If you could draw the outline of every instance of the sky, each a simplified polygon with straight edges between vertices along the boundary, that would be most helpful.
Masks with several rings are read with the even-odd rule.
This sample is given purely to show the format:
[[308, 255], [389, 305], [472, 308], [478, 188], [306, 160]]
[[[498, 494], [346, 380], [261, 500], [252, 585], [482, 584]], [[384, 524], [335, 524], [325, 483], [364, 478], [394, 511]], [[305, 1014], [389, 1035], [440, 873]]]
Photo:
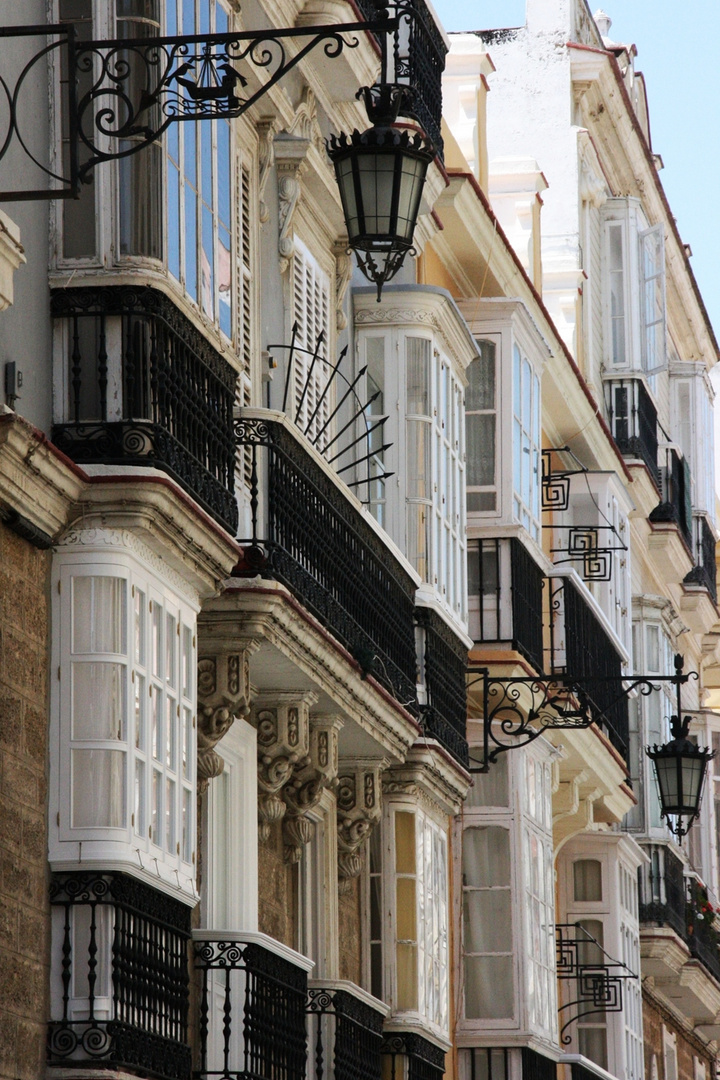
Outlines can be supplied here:
[[[720, 0], [635, 0], [589, 0], [593, 14], [600, 5], [612, 20], [610, 36], [614, 41], [637, 45], [636, 70], [643, 72], [646, 80], [653, 151], [661, 155], [665, 167], [659, 175], [677, 222], [681, 239], [692, 248], [691, 264], [717, 337], [720, 341], [720, 66], [717, 47], [720, 40]], [[510, 27], [525, 24], [525, 0], [431, 0], [447, 31]]]

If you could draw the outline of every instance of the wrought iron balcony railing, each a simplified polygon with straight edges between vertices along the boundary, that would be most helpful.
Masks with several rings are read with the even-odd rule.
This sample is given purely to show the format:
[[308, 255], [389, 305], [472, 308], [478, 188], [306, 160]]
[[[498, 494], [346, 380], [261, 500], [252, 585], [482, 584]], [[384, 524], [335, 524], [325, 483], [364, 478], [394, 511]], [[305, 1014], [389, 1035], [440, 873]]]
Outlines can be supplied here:
[[667, 845], [641, 844], [649, 857], [649, 863], [639, 871], [639, 918], [641, 924], [652, 924], [671, 927], [687, 945], [693, 957], [701, 961], [711, 974], [720, 982], [720, 952], [718, 948], [718, 936], [709, 919], [697, 920], [697, 885], [684, 877], [683, 864]]
[[519, 652], [539, 671], [543, 671], [543, 574], [530, 553], [517, 538], [491, 538], [469, 545], [468, 555], [469, 569], [470, 631], [476, 641], [490, 643], [509, 642], [512, 648]]
[[191, 1073], [191, 1052], [187, 1037], [189, 982], [187, 943], [190, 937], [190, 907], [122, 873], [73, 873], [53, 874], [50, 897], [53, 911], [54, 961], [52, 973], [51, 1018], [48, 1029], [47, 1064], [68, 1069], [95, 1067], [134, 1071], [163, 1080], [189, 1080]]
[[685, 583], [703, 585], [710, 594], [713, 600], [717, 603], [717, 581], [716, 544], [714, 532], [705, 515], [696, 513], [693, 517], [694, 533], [694, 545], [693, 549], [696, 562], [695, 566], [684, 579]]
[[53, 426], [53, 442], [76, 463], [153, 466], [172, 476], [200, 505], [234, 535], [237, 525], [237, 508], [234, 495], [235, 447], [233, 436], [233, 412], [236, 372], [165, 295], [148, 286], [54, 289], [51, 302], [52, 315], [62, 326], [67, 390], [64, 421]]
[[383, 1070], [383, 1077], [387, 1077], [391, 1080], [442, 1080], [445, 1070], [445, 1051], [417, 1033], [394, 1030], [385, 1032], [382, 1044], [382, 1054], [390, 1067]]
[[667, 447], [661, 452], [660, 479], [661, 503], [650, 513], [649, 520], [655, 523], [673, 523], [678, 527], [688, 547], [692, 552], [693, 544], [693, 533], [690, 471], [687, 461], [673, 447]]
[[[443, 37], [425, 0], [412, 0], [411, 6], [414, 14], [413, 19], [401, 19], [401, 29], [394, 42], [393, 64], [396, 82], [407, 85], [411, 91], [410, 113], [418, 122], [432, 142], [439, 157], [443, 160], [443, 141], [441, 133], [442, 107], [442, 78], [447, 50]], [[371, 20], [377, 18], [379, 4], [374, 0], [357, 0], [357, 5], [364, 18]]]
[[221, 931], [193, 931], [194, 968], [199, 977], [199, 1079], [210, 1080], [215, 1077], [232, 1080], [306, 1080], [307, 1045], [306, 1016], [308, 962], [268, 939], [263, 944], [262, 936]]
[[239, 540], [245, 547], [245, 563], [236, 572], [269, 577], [282, 582], [331, 632], [351, 652], [363, 670], [384, 682], [399, 701], [412, 706], [415, 701], [417, 676], [414, 618], [415, 583], [338, 481], [317, 462], [289, 424], [255, 414], [243, 416], [235, 425], [238, 444], [249, 448], [250, 499], [252, 536]]
[[550, 643], [553, 674], [570, 673], [574, 681], [582, 686], [586, 692], [598, 725], [604, 730], [615, 749], [626, 759], [629, 734], [628, 700], [622, 686], [622, 657], [610, 635], [593, 609], [587, 594], [582, 591], [580, 584], [569, 577], [549, 578], [551, 615], [550, 626]]
[[425, 677], [428, 702], [421, 712], [426, 733], [437, 740], [466, 765], [468, 758], [468, 749], [466, 737], [467, 704], [466, 687], [467, 652], [465, 646], [452, 632], [437, 613], [429, 609], [419, 608], [417, 612], [418, 623], [424, 629], [425, 641], [424, 657], [425, 665]]
[[263, 935], [201, 930], [193, 932], [194, 965], [199, 981], [199, 1080], [347, 1080], [380, 1080], [382, 1031], [386, 1008], [348, 981], [307, 983], [311, 963]]
[[644, 461], [655, 484], [659, 486], [658, 469], [658, 434], [657, 411], [641, 378], [629, 378], [609, 381], [605, 384], [607, 412], [612, 433], [621, 452], [625, 457]]
[[[244, 560], [235, 572], [240, 576], [261, 575], [282, 582], [349, 651], [365, 673], [380, 681], [411, 714], [426, 719], [428, 732], [464, 762], [468, 753], [465, 738], [465, 650], [441, 622], [415, 606], [416, 581], [384, 542], [378, 528], [334, 475], [314, 456], [302, 436], [279, 414], [245, 409], [235, 428], [238, 445], [246, 447], [251, 536], [238, 541], [244, 546]], [[417, 698], [418, 668], [415, 632], [418, 621], [426, 628], [425, 670], [430, 708], [420, 705]]]

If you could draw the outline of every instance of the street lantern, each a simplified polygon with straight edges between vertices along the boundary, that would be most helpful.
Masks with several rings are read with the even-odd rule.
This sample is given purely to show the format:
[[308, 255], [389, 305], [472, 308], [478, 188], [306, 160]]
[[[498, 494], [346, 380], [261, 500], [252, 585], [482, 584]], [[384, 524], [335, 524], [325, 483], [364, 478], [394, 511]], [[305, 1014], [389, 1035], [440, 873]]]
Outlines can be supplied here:
[[[661, 815], [665, 817], [672, 832], [680, 838], [687, 834], [693, 822], [699, 815], [701, 798], [708, 761], [715, 757], [715, 752], [698, 746], [688, 738], [691, 716], [681, 718], [680, 685], [678, 681], [677, 686], [677, 714], [671, 717], [671, 728], [672, 740], [662, 746], [647, 747], [645, 751], [654, 764], [661, 804]], [[678, 654], [674, 659], [678, 675], [682, 669], [682, 657]], [[676, 818], [675, 825], [670, 824], [670, 817]]]
[[412, 245], [427, 169], [435, 154], [432, 143], [421, 133], [394, 126], [401, 108], [407, 98], [408, 88], [390, 83], [380, 83], [361, 90], [372, 127], [361, 133], [356, 130], [349, 136], [343, 133], [330, 139], [327, 151], [334, 164], [348, 233], [349, 247], [354, 250], [361, 270], [376, 286], [378, 302], [384, 283], [396, 275]]

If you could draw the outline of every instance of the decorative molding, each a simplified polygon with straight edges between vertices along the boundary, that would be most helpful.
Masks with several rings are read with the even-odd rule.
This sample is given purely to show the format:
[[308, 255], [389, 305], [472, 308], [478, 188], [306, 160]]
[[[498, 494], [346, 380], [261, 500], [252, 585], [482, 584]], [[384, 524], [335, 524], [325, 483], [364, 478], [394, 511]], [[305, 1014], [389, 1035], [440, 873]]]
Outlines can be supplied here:
[[210, 779], [220, 775], [223, 770], [223, 761], [214, 748], [237, 718], [248, 716], [250, 709], [249, 655], [259, 646], [254, 642], [239, 650], [236, 642], [228, 642], [228, 650], [219, 650], [213, 655], [201, 655], [198, 660], [198, 706], [197, 761], [198, 788], [201, 793], [206, 789]]
[[117, 549], [122, 552], [130, 551], [133, 555], [147, 563], [162, 580], [195, 605], [198, 603], [198, 594], [189, 584], [185, 578], [171, 567], [168, 562], [159, 556], [143, 541], [129, 530], [97, 528], [85, 529], [71, 528], [58, 542], [56, 547], [60, 549], [90, 547], [104, 547]]
[[279, 226], [278, 249], [280, 260], [280, 271], [283, 275], [289, 266], [294, 250], [292, 231], [293, 220], [302, 189], [301, 179], [307, 167], [306, 157], [310, 146], [310, 140], [283, 132], [274, 137], [274, 155], [277, 172]]
[[305, 139], [317, 149], [325, 159], [325, 141], [319, 123], [317, 113], [317, 103], [315, 94], [311, 87], [305, 86], [294, 117], [287, 130], [290, 135]]
[[283, 788], [291, 779], [296, 764], [302, 768], [310, 762], [310, 735], [309, 708], [319, 700], [315, 693], [279, 693], [258, 695], [253, 704], [249, 719], [257, 731], [258, 775], [258, 805], [259, 837], [264, 843], [269, 839], [272, 824], [285, 816], [286, 804], [280, 794]]
[[315, 716], [310, 718], [310, 744], [308, 758], [296, 765], [288, 782], [283, 789], [282, 795], [286, 808], [283, 824], [283, 833], [285, 841], [285, 861], [292, 865], [301, 859], [303, 845], [309, 843], [314, 830], [309, 814], [319, 805], [324, 789], [334, 790], [337, 786], [338, 762], [338, 737], [343, 721], [338, 717]]
[[352, 259], [346, 242], [338, 242], [333, 245], [333, 250], [336, 266], [335, 276], [336, 298], [336, 328], [339, 333], [347, 327], [348, 321], [344, 311], [344, 303], [352, 271]]
[[265, 189], [270, 172], [275, 162], [274, 145], [274, 138], [277, 133], [279, 121], [276, 116], [267, 116], [261, 118], [256, 126], [259, 137], [259, 169], [258, 192], [259, 220], [263, 225], [269, 218], [269, 210], [264, 200]]
[[441, 324], [434, 311], [424, 310], [415, 310], [408, 308], [386, 308], [383, 304], [377, 311], [365, 309], [358, 310], [355, 315], [355, 323], [366, 324], [386, 323], [403, 325], [410, 323], [428, 323], [437, 329], [441, 331]]
[[341, 765], [337, 791], [338, 868], [339, 892], [343, 893], [349, 891], [351, 879], [360, 876], [363, 864], [363, 849], [366, 841], [375, 825], [379, 822], [382, 812], [380, 773], [383, 762], [358, 763], [346, 762]]

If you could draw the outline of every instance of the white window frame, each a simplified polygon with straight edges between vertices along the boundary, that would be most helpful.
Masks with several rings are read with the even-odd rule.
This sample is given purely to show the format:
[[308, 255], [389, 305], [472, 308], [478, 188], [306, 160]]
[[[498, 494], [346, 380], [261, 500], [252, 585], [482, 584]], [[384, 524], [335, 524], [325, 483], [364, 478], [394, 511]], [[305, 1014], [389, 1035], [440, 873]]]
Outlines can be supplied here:
[[[489, 485], [470, 485], [468, 477], [467, 492], [467, 500], [469, 520], [472, 521], [475, 514], [485, 520], [489, 516], [497, 516], [501, 509], [501, 478], [499, 474], [501, 464], [499, 423], [501, 419], [500, 406], [500, 386], [502, 367], [500, 363], [501, 347], [501, 340], [498, 335], [476, 335], [477, 346], [489, 345], [493, 347], [494, 374], [493, 381], [494, 390], [492, 407], [480, 409], [470, 409], [466, 404], [466, 418], [475, 415], [494, 417], [493, 474], [493, 483]], [[475, 494], [483, 495], [490, 494], [494, 496], [495, 506], [484, 510], [470, 509], [471, 497]], [[471, 363], [468, 369], [468, 376], [473, 364], [481, 364], [480, 357]]]
[[[536, 542], [540, 542], [541, 522], [541, 440], [542, 436], [541, 385], [539, 376], [530, 358], [517, 341], [513, 343], [512, 384], [512, 464], [513, 512], [516, 521], [521, 524]], [[529, 393], [529, 413], [526, 408], [525, 381], [528, 377], [530, 382]], [[527, 486], [524, 482], [526, 471], [527, 466]]]
[[663, 1080], [678, 1080], [677, 1043], [677, 1038], [676, 1033], [671, 1031], [663, 1024], [662, 1029], [663, 1059]]
[[[665, 287], [665, 265], [664, 226], [659, 224], [638, 232], [640, 283], [641, 347], [641, 366], [649, 378], [667, 367], [667, 359]], [[651, 247], [655, 248], [656, 261], [648, 261], [648, 252]], [[653, 294], [652, 304], [649, 295], [651, 290]]]
[[[121, 868], [185, 895], [196, 899], [196, 624], [197, 604], [182, 596], [139, 559], [119, 551], [82, 555], [68, 552], [55, 556], [53, 584], [53, 633], [54, 671], [51, 731], [51, 804], [57, 813], [50, 815], [50, 858], [53, 869], [67, 869], [89, 864], [97, 868]], [[73, 578], [110, 578], [125, 581], [125, 652], [116, 654], [72, 652]], [[111, 663], [120, 666], [124, 699], [124, 729], [120, 740], [86, 740], [72, 737], [72, 664]], [[124, 754], [124, 786], [121, 821], [118, 826], [88, 825], [75, 827], [72, 822], [73, 775], [70, 761], [73, 750], [114, 750]], [[173, 678], [166, 677], [163, 657], [157, 676], [149, 669], [151, 602], [162, 615], [160, 646], [164, 655], [168, 618], [174, 619]], [[173, 792], [170, 820], [173, 833], [169, 849], [166, 835], [149, 834], [152, 823], [152, 780], [154, 771], [161, 780], [159, 809], [164, 833], [168, 826], [166, 802], [168, 790]], [[162, 761], [152, 755], [151, 684], [164, 723], [170, 721], [162, 747]], [[135, 654], [135, 598], [142, 595], [145, 621], [145, 660]], [[136, 805], [136, 768], [145, 774]], [[183, 647], [186, 651], [185, 668], [190, 684], [182, 687]]]
[[[383, 982], [386, 1001], [390, 1004], [393, 1018], [400, 1018], [409, 1023], [417, 1021], [439, 1037], [446, 1039], [450, 1036], [449, 939], [449, 849], [447, 824], [413, 801], [386, 801], [383, 810], [382, 872], [383, 876]], [[416, 946], [417, 1009], [398, 1009], [397, 946], [405, 943]], [[415, 874], [396, 872], [395, 841], [395, 815], [399, 812], [415, 816]], [[415, 883], [415, 938], [401, 941], [397, 936], [397, 882], [398, 878], [411, 878]], [[426, 875], [441, 873], [444, 867], [444, 881], [434, 881], [441, 887], [433, 889]], [[436, 952], [428, 945], [433, 935], [439, 944]], [[429, 980], [423, 977], [428, 971], [429, 964], [433, 973]], [[428, 844], [432, 850], [428, 858]], [[438, 857], [443, 865], [437, 866]]]
[[[333, 344], [330, 332], [331, 290], [330, 278], [310, 249], [298, 236], [294, 236], [292, 263], [292, 318], [298, 329], [295, 344], [291, 389], [288, 399], [291, 420], [303, 431], [308, 427], [307, 436], [311, 441], [318, 438], [317, 447], [321, 451], [332, 436], [330, 428], [321, 433], [330, 418], [334, 401], [334, 386], [325, 394], [331, 369], [329, 361]], [[325, 336], [318, 350], [318, 360], [313, 363], [313, 355], [321, 331]]]

